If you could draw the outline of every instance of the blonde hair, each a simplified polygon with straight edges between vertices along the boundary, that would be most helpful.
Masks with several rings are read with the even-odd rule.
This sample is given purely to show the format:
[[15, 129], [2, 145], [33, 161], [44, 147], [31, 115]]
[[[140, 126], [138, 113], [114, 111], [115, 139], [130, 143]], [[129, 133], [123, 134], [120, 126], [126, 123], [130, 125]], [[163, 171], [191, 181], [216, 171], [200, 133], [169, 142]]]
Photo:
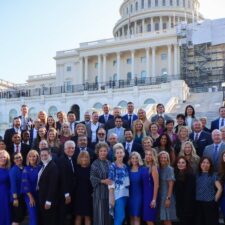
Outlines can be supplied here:
[[[47, 123], [47, 113], [44, 111], [39, 111], [37, 116], [38, 120], [39, 118], [41, 123], [45, 122], [44, 123], [45, 126]], [[45, 121], [41, 120], [40, 118], [40, 114], [43, 113], [45, 117], [44, 120]]]
[[153, 139], [149, 136], [147, 136], [143, 138], [142, 141], [142, 146], [146, 140], [150, 140], [150, 141], [153, 146]]
[[178, 136], [180, 136], [181, 129], [182, 130], [186, 130], [188, 135], [187, 136], [189, 135], [189, 130], [187, 126], [180, 126], [178, 130]]
[[59, 141], [58, 136], [57, 130], [54, 128], [50, 128], [48, 131], [47, 135], [47, 139], [48, 145], [50, 144], [49, 135], [50, 132], [53, 132], [55, 136], [55, 138], [53, 142], [54, 143], [54, 147], [57, 147], [57, 149], [60, 145]]
[[113, 146], [114, 155], [118, 149], [122, 149], [125, 154], [124, 146], [120, 143], [118, 143]]
[[2, 155], [6, 157], [7, 161], [6, 162], [5, 168], [9, 169], [11, 165], [10, 158], [10, 157], [9, 153], [5, 150], [1, 150], [0, 152], [0, 156], [2, 156]]
[[70, 125], [69, 122], [63, 122], [60, 130], [60, 135], [64, 136], [62, 135], [64, 135], [64, 131], [63, 130], [64, 126], [68, 126], [68, 132], [70, 137], [71, 135]]
[[80, 165], [81, 165], [81, 158], [86, 157], [88, 158], [88, 165], [90, 165], [90, 156], [88, 152], [86, 151], [81, 151], [78, 156], [77, 160], [77, 164]]
[[189, 144], [191, 147], [192, 148], [191, 157], [192, 158], [191, 161], [192, 161], [193, 158], [195, 161], [198, 160], [199, 160], [199, 156], [197, 155], [196, 150], [192, 142], [191, 141], [187, 141], [183, 143], [181, 147], [181, 152], [180, 150], [179, 156], [181, 156], [185, 157], [185, 153], [184, 150], [186, 145]]
[[169, 153], [165, 151], [161, 151], [158, 155], [159, 166], [161, 167], [160, 160], [161, 155], [165, 154], [166, 155], [168, 164], [166, 165], [170, 165], [170, 158]]
[[30, 165], [29, 162], [29, 157], [32, 153], [33, 154], [35, 155], [37, 159], [36, 160], [36, 164], [37, 166], [40, 162], [40, 158], [39, 154], [36, 150], [32, 149], [28, 152], [26, 159], [26, 165], [29, 166]]
[[[146, 156], [146, 152], [151, 152], [152, 153], [153, 161], [152, 166], [154, 166], [158, 167], [158, 162], [157, 153], [155, 149], [150, 149], [152, 150], [146, 150], [145, 153]], [[146, 166], [147, 166], [146, 161], [145, 159], [144, 161]]]
[[141, 123], [142, 127], [142, 131], [141, 132], [143, 136], [143, 138], [146, 137], [146, 133], [144, 125], [145, 124], [141, 121], [143, 120], [138, 119], [134, 121], [133, 126], [133, 135], [136, 136], [136, 128], [135, 128], [137, 123], [139, 123], [137, 122]]
[[144, 164], [142, 159], [141, 158], [140, 154], [139, 153], [134, 151], [135, 152], [132, 152], [129, 158], [129, 160], [128, 164], [131, 166], [132, 166], [131, 163], [131, 159], [134, 155], [135, 156], [138, 158], [138, 162], [139, 166], [143, 166], [143, 164]]

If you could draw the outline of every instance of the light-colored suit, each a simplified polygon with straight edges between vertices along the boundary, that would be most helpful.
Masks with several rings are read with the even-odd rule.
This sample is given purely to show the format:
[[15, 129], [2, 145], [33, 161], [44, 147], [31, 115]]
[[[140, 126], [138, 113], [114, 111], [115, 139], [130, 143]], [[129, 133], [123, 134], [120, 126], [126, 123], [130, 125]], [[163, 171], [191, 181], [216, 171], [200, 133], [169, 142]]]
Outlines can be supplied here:
[[218, 156], [215, 160], [214, 154], [215, 148], [215, 144], [212, 144], [205, 147], [203, 154], [203, 156], [209, 157], [212, 160], [213, 164], [215, 173], [216, 171], [217, 173], [218, 169], [222, 155], [222, 154], [225, 150], [225, 144], [223, 143], [221, 143], [221, 144], [218, 150], [217, 149], [218, 153]]
[[108, 130], [107, 137], [107, 138], [113, 133], [117, 134], [118, 138], [118, 142], [123, 143], [125, 141], [124, 134], [125, 128], [121, 127], [120, 129], [120, 133], [118, 134], [117, 132], [117, 128], [113, 128]]

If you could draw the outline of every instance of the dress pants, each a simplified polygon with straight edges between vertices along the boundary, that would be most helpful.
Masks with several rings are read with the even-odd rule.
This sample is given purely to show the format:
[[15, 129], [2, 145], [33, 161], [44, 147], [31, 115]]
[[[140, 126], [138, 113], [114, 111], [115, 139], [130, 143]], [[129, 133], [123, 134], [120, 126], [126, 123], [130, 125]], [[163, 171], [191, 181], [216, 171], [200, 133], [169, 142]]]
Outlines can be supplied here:
[[120, 198], [115, 201], [115, 205], [114, 220], [114, 225], [122, 225], [125, 218], [126, 207], [127, 203], [128, 197], [122, 197]]

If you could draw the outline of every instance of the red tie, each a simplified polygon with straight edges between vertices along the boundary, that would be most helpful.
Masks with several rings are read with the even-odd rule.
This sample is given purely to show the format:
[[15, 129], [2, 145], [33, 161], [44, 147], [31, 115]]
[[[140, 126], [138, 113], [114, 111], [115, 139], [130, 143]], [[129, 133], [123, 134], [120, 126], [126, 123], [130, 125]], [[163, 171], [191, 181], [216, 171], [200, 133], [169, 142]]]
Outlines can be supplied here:
[[16, 153], [19, 153], [19, 145], [16, 145]]

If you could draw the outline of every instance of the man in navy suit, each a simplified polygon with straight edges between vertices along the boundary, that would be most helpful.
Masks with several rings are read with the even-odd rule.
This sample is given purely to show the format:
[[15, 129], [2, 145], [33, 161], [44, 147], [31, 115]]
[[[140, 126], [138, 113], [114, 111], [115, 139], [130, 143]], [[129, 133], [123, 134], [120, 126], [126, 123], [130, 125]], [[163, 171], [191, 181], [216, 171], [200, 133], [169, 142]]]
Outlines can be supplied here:
[[209, 157], [212, 161], [213, 163], [215, 173], [216, 172], [218, 171], [222, 155], [225, 150], [225, 145], [222, 141], [222, 134], [220, 130], [215, 129], [212, 133], [213, 144], [206, 146], [205, 150], [204, 148], [203, 156]]
[[21, 128], [23, 131], [26, 130], [30, 130], [32, 128], [33, 122], [31, 118], [29, 117], [28, 113], [29, 109], [27, 105], [22, 105], [21, 108], [21, 115], [19, 117], [21, 120]]
[[190, 139], [193, 143], [196, 149], [197, 154], [202, 158], [203, 152], [206, 146], [212, 144], [212, 140], [211, 135], [210, 133], [204, 131], [202, 125], [201, 121], [197, 120], [193, 122], [193, 131], [190, 135]]
[[103, 113], [104, 114], [99, 117], [99, 122], [103, 124], [104, 124], [109, 120], [113, 119], [114, 118], [112, 114], [111, 116], [110, 112], [109, 114], [110, 108], [108, 104], [104, 104], [102, 107]]
[[132, 129], [133, 122], [138, 119], [138, 117], [135, 113], [134, 115], [134, 104], [132, 102], [128, 102], [127, 105], [127, 115], [126, 113], [123, 117], [123, 120], [127, 121], [130, 129], [131, 127]]
[[220, 117], [217, 119], [211, 122], [211, 132], [216, 129], [218, 129], [218, 130], [222, 128], [224, 125], [225, 127], [225, 106], [221, 106], [219, 109], [219, 113]]
[[143, 160], [144, 156], [144, 152], [141, 144], [134, 142], [133, 137], [133, 133], [131, 129], [126, 129], [124, 132], [125, 142], [123, 144], [125, 151], [124, 163], [127, 163], [129, 159], [130, 154], [134, 151], [138, 152]]

